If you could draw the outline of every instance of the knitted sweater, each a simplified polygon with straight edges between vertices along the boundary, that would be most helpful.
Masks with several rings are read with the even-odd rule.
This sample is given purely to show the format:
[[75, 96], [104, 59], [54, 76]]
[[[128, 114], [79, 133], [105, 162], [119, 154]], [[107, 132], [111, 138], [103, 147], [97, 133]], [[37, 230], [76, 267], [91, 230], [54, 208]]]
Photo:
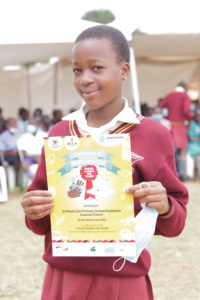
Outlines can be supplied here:
[[[155, 234], [162, 235], [168, 237], [173, 237], [179, 235], [182, 231], [184, 227], [186, 215], [186, 204], [188, 200], [188, 195], [187, 190], [177, 177], [176, 173], [174, 157], [174, 148], [170, 133], [164, 126], [149, 118], [143, 118], [140, 123], [130, 127], [129, 124], [125, 124], [123, 132], [130, 134], [131, 138], [132, 163], [133, 169], [133, 183], [136, 184], [145, 181], [160, 181], [166, 189], [169, 200], [171, 204], [171, 210], [167, 216], [159, 216], [157, 222]], [[32, 220], [26, 217], [26, 223], [29, 229], [37, 234], [45, 236], [45, 249], [43, 258], [48, 264], [67, 271], [118, 276], [139, 276], [147, 274], [150, 268], [151, 260], [149, 252], [145, 249], [140, 256], [136, 264], [127, 261], [125, 265], [120, 272], [115, 272], [112, 266], [117, 257], [52, 257], [52, 250], [50, 218], [51, 217], [47, 216], [39, 220]], [[33, 181], [27, 190], [47, 190], [47, 184], [44, 151], [42, 151], [39, 167]], [[78, 129], [74, 120], [73, 127], [71, 122], [67, 121], [61, 121], [54, 126], [50, 132], [50, 136], [65, 136], [75, 134], [79, 135]], [[139, 201], [136, 197], [134, 200], [135, 214], [137, 215], [141, 208]]]

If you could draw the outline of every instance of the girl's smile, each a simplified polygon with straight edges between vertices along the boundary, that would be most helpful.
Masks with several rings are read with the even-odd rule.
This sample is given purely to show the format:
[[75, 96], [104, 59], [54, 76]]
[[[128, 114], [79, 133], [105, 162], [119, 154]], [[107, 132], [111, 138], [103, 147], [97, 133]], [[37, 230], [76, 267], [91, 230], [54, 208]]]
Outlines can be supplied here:
[[81, 93], [84, 99], [89, 99], [94, 96], [98, 94], [100, 91], [100, 89], [95, 89], [97, 90], [93, 89], [94, 90], [81, 89]]

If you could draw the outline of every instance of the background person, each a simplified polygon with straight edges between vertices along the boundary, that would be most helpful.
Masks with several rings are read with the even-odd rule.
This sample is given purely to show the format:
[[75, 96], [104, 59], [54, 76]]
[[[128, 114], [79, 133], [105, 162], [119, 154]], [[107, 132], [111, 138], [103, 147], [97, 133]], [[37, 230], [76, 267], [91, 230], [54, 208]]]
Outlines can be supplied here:
[[20, 166], [20, 160], [18, 148], [17, 143], [17, 141], [20, 135], [18, 129], [17, 130], [16, 120], [13, 118], [8, 118], [6, 122], [6, 129], [0, 136], [0, 143], [1, 159], [1, 163], [3, 164], [5, 163], [9, 165], [9, 166], [13, 166], [15, 173], [15, 180], [14, 185], [19, 186], [20, 184], [19, 174]]
[[167, 118], [171, 124], [171, 130], [176, 151], [176, 161], [177, 169], [179, 177], [183, 181], [187, 179], [186, 172], [186, 155], [188, 138], [187, 137], [187, 132], [189, 123], [193, 116], [191, 110], [191, 100], [187, 94], [187, 85], [183, 82], [179, 82], [174, 91], [166, 96], [166, 97], [159, 102], [159, 106], [163, 108], [167, 108], [168, 112]]
[[37, 131], [37, 126], [33, 123], [28, 125], [27, 130], [28, 132], [21, 135], [17, 142], [18, 146], [18, 149], [22, 152], [22, 156], [23, 158], [21, 164], [22, 169], [25, 173], [30, 181], [30, 179], [32, 179], [35, 174], [39, 161], [42, 148], [42, 145], [41, 140], [36, 137]]
[[22, 107], [21, 107], [18, 112], [17, 127], [20, 133], [22, 134], [28, 132], [27, 127], [28, 129], [29, 121], [29, 112], [26, 108]]
[[188, 132], [188, 139], [187, 160], [187, 174], [189, 178], [190, 179], [194, 179], [195, 175], [195, 170], [197, 167], [198, 177], [200, 180], [200, 108], [198, 108], [195, 112], [194, 120], [192, 122], [191, 120], [190, 126]]

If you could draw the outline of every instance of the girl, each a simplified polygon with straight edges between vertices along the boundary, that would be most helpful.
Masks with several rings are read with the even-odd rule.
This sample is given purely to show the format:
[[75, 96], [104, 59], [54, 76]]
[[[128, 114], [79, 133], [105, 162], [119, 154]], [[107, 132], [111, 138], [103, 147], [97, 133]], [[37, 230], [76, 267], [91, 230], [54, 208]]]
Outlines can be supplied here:
[[[116, 29], [105, 25], [101, 25], [86, 29], [78, 37], [73, 48], [72, 61], [74, 76], [74, 86], [83, 99], [85, 103], [79, 110], [67, 116], [52, 128], [49, 136], [79, 135], [117, 133], [129, 133], [131, 137], [131, 142], [133, 173], [133, 180], [134, 184], [127, 189], [128, 193], [134, 194], [134, 202], [136, 215], [141, 209], [141, 203], [145, 202], [147, 207], [154, 208], [159, 212], [155, 234], [171, 237], [179, 235], [184, 227], [186, 215], [187, 190], [178, 179], [175, 169], [173, 144], [168, 130], [155, 121], [136, 114], [129, 108], [126, 100], [122, 96], [122, 89], [123, 83], [129, 73], [130, 68], [129, 63], [130, 56], [128, 43], [122, 33]], [[52, 257], [50, 220], [49, 215], [52, 209], [52, 197], [47, 188], [44, 153], [42, 152], [40, 163], [35, 177], [24, 196], [22, 204], [26, 217], [26, 223], [29, 229], [38, 234], [45, 235], [45, 252], [43, 258], [48, 264], [43, 286], [42, 300], [61, 300], [78, 299], [97, 300], [101, 299], [112, 300], [117, 299], [136, 300], [153, 300], [151, 284], [148, 275], [151, 262], [148, 251], [144, 250], [136, 263], [126, 262], [123, 268], [118, 272], [113, 271], [113, 264], [117, 258], [113, 257]]]

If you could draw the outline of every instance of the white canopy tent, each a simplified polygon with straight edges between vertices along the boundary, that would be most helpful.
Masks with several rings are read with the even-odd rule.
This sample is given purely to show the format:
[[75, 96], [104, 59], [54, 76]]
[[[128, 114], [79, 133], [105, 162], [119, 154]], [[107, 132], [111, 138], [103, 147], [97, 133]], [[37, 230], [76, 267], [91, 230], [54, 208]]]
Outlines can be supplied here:
[[[24, 106], [32, 111], [37, 107], [43, 108], [44, 112], [50, 114], [53, 108], [61, 108], [65, 114], [71, 109], [79, 107], [81, 100], [73, 88], [72, 79], [72, 74], [70, 62], [71, 58], [71, 48], [76, 37], [80, 32], [86, 28], [94, 25], [96, 23], [76, 19], [73, 25], [65, 20], [58, 22], [48, 22], [48, 26], [35, 23], [33, 27], [29, 29], [29, 34], [16, 26], [15, 30], [0, 38], [0, 67], [7, 65], [23, 65], [31, 62], [45, 60], [55, 56], [61, 58], [60, 62], [56, 64], [47, 64], [42, 66], [30, 65], [15, 71], [5, 71], [0, 68], [0, 104], [6, 117], [15, 116], [19, 107]], [[132, 52], [134, 46], [136, 61], [136, 69], [135, 65], [134, 55], [132, 55], [132, 72], [130, 77], [125, 84], [124, 95], [132, 104], [134, 98], [134, 105], [137, 111], [139, 111], [139, 98], [141, 103], [146, 102], [151, 105], [155, 105], [158, 99], [162, 97], [173, 89], [178, 81], [183, 80], [199, 89], [200, 34], [146, 34], [135, 31], [132, 35], [127, 33], [132, 32], [133, 25], [125, 26], [113, 21], [110, 25], [118, 28], [124, 32], [132, 47]], [[137, 89], [139, 85], [139, 94]]]
[[[64, 114], [68, 113], [71, 108], [78, 108], [81, 102], [80, 98], [73, 87], [71, 65], [71, 51], [74, 40], [83, 29], [96, 25], [95, 23], [78, 19], [74, 21], [73, 25], [68, 23], [66, 19], [62, 24], [40, 30], [37, 24], [37, 28], [32, 28], [27, 40], [24, 31], [16, 30], [18, 36], [11, 34], [10, 39], [4, 38], [0, 40], [0, 104], [6, 117], [16, 116], [18, 109], [22, 106], [27, 108], [31, 111], [38, 107], [42, 108], [44, 112], [50, 114], [54, 108], [59, 108], [63, 110]], [[124, 95], [132, 104], [133, 98], [133, 94], [132, 83], [129, 78], [125, 84]], [[31, 65], [31, 62], [47, 60], [52, 57], [59, 57], [60, 61], [55, 64]], [[12, 71], [5, 71], [2, 67], [7, 65], [22, 65], [20, 69]]]
[[[16, 23], [16, 28], [6, 36], [1, 36], [0, 43], [0, 68], [8, 65], [21, 65], [21, 68], [11, 71], [6, 71], [2, 68], [0, 70], [0, 107], [2, 107], [5, 117], [16, 116], [19, 108], [23, 106], [31, 111], [38, 107], [42, 108], [44, 112], [50, 114], [54, 108], [61, 108], [65, 114], [70, 109], [79, 106], [81, 100], [75, 91], [72, 84], [72, 75], [70, 63], [71, 52], [73, 41], [81, 31], [96, 23], [85, 21], [79, 19], [75, 21], [72, 29], [72, 25], [67, 19], [55, 23], [50, 20], [47, 22], [49, 26], [43, 26], [37, 22], [32, 22], [28, 23], [29, 35], [21, 28], [21, 24]], [[30, 65], [33, 62], [42, 61], [46, 61], [55, 56], [61, 58], [66, 57], [57, 64]]]
[[156, 105], [157, 101], [175, 88], [176, 84], [180, 81], [185, 81], [191, 89], [195, 89], [200, 90], [200, 34], [147, 34], [135, 31], [132, 36], [133, 38], [133, 44], [135, 51], [137, 67], [137, 73], [139, 88], [140, 100], [143, 104], [145, 102], [151, 105]]

